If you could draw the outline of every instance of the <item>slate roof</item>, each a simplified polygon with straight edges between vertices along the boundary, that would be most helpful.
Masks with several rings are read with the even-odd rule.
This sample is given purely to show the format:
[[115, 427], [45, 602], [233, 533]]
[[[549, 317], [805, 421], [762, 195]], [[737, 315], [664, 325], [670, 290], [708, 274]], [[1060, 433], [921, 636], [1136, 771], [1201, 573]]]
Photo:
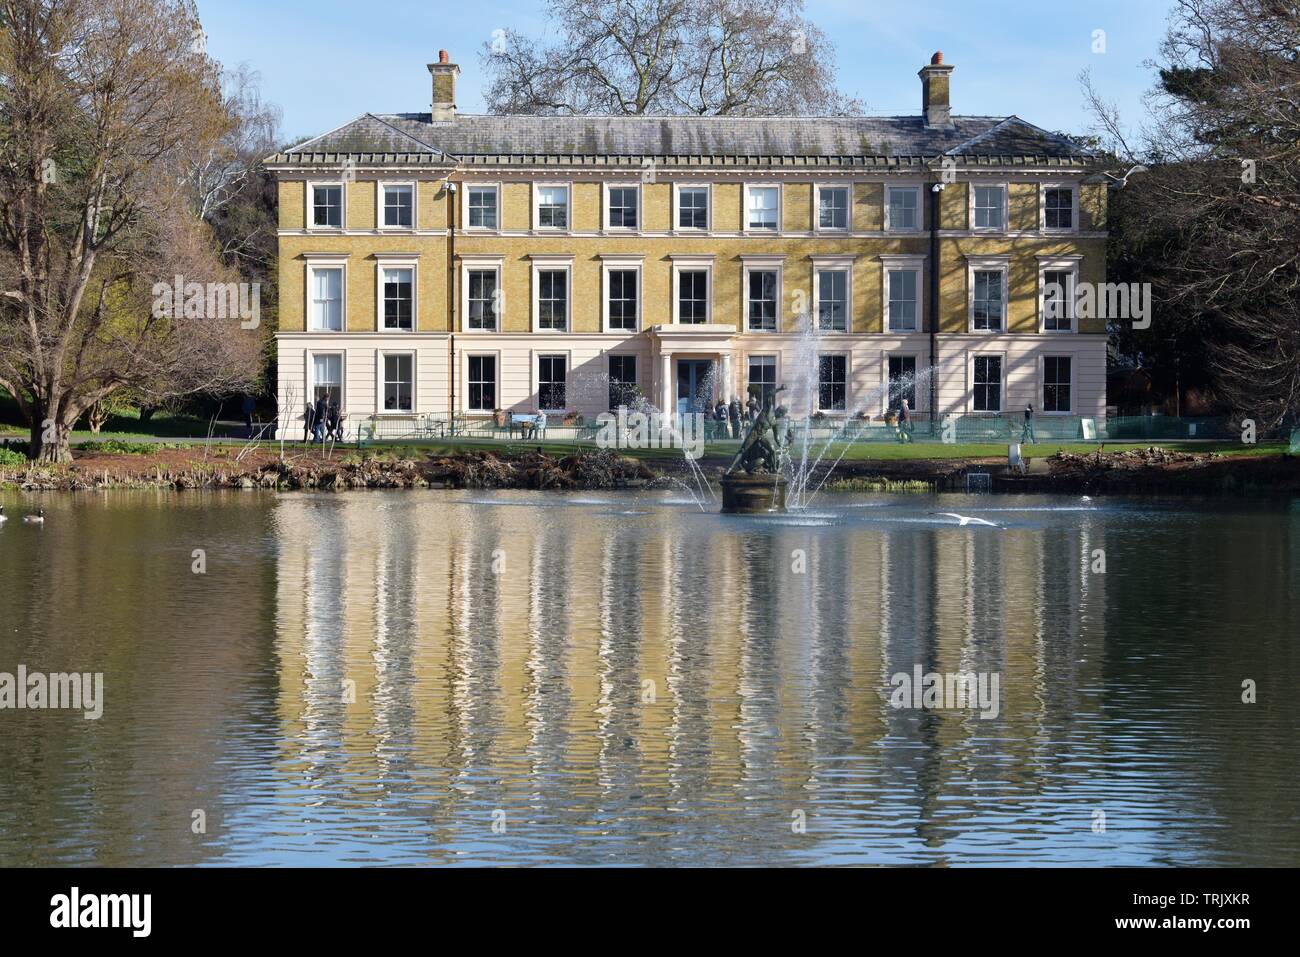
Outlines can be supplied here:
[[647, 158], [673, 165], [913, 165], [947, 155], [969, 162], [1002, 165], [1088, 165], [1096, 160], [1083, 146], [1015, 117], [954, 117], [951, 129], [926, 129], [921, 116], [897, 117], [543, 116], [458, 114], [454, 120], [433, 123], [430, 114], [366, 114], [338, 129], [268, 158], [268, 164], [280, 166], [335, 164], [349, 160], [368, 165], [633, 165]]

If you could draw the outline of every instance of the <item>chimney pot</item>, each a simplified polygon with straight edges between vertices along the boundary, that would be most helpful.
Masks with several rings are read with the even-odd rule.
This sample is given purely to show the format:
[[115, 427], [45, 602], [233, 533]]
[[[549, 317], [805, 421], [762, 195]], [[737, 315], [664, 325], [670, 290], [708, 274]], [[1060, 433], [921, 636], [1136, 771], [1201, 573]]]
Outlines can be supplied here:
[[444, 50], [439, 51], [438, 55], [440, 64], [449, 64], [449, 56], [448, 51]]
[[931, 65], [943, 65], [943, 55], [942, 51], [936, 51], [931, 60]]

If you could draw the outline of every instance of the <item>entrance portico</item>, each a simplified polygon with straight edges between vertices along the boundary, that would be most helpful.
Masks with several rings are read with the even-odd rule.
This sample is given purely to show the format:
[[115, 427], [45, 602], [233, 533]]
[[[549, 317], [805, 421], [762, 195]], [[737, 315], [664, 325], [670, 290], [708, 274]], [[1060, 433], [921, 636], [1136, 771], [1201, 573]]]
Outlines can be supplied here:
[[690, 401], [691, 407], [687, 411], [706, 411], [695, 405], [729, 401], [737, 392], [735, 384], [734, 339], [737, 327], [727, 324], [668, 324], [651, 327], [652, 355], [656, 372], [655, 393], [658, 407], [665, 412], [680, 412], [679, 401]]

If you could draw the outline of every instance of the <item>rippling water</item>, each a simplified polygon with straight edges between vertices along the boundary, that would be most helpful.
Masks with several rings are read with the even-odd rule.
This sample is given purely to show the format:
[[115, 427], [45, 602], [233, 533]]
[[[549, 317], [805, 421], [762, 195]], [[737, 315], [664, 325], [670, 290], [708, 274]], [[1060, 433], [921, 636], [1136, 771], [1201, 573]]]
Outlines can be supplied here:
[[[0, 495], [11, 520], [0, 528], [0, 670], [104, 672], [106, 704], [98, 722], [69, 711], [0, 711], [0, 865], [291, 864], [1300, 864], [1300, 701], [1300, 504], [1011, 497], [820, 496], [807, 512], [762, 519], [705, 515], [680, 495], [423, 492], [277, 495], [118, 493], [48, 498], [45, 527], [21, 524], [35, 497]], [[892, 708], [890, 677], [916, 667], [998, 674], [1001, 713]], [[1004, 527], [960, 527], [935, 511], [972, 514]], [[1258, 703], [1241, 703], [1244, 680], [1257, 682]], [[206, 575], [191, 572], [196, 548], [206, 555]]]

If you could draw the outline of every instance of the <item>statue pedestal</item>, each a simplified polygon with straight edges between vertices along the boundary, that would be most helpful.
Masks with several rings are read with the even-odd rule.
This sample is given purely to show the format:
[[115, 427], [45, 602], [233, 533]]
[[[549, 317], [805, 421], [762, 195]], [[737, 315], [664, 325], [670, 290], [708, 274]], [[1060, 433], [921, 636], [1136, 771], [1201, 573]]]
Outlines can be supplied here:
[[757, 474], [735, 473], [723, 476], [720, 481], [722, 492], [722, 514], [757, 514], [786, 510], [787, 478], [778, 474]]

